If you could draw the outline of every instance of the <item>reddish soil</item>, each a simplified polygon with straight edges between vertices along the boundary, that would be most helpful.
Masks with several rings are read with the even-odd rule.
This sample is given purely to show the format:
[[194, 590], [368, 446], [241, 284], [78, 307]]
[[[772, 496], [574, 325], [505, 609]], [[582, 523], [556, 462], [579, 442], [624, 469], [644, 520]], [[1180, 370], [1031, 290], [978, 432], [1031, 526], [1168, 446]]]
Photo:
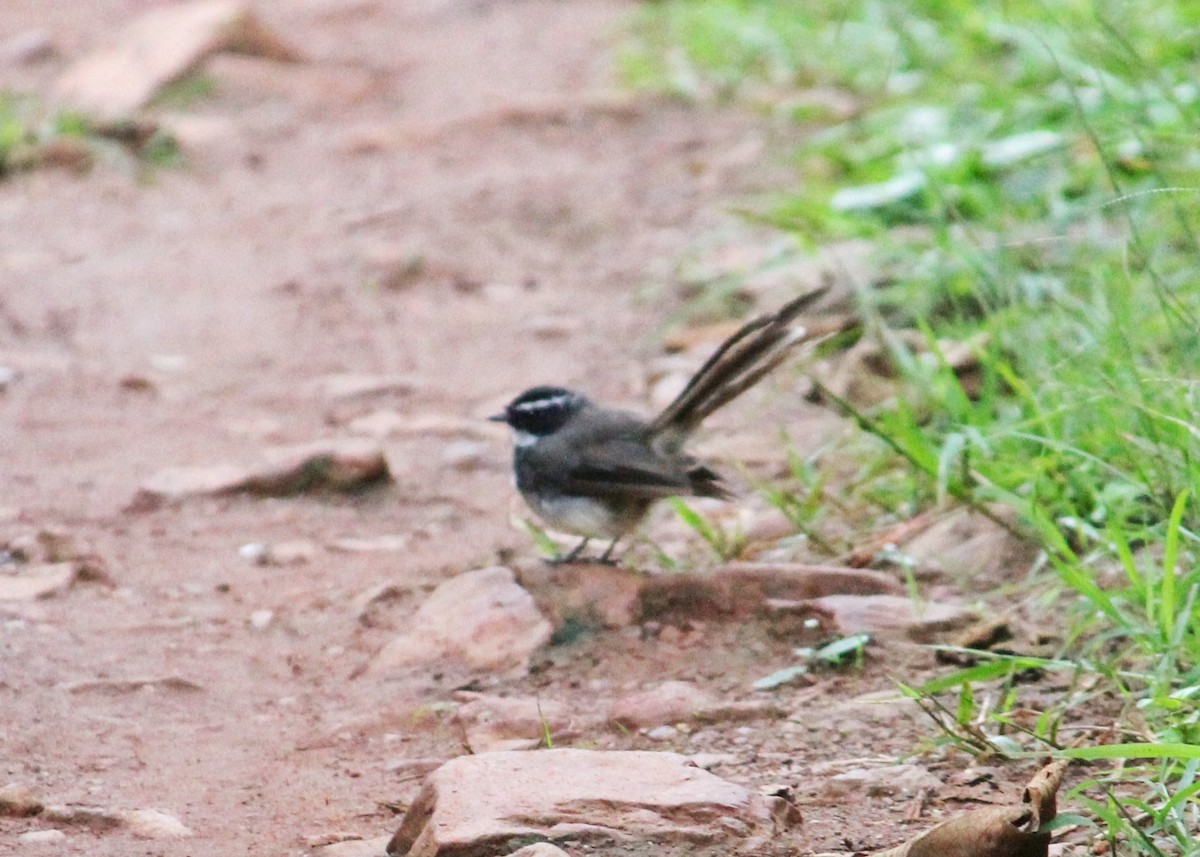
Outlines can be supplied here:
[[[340, 831], [368, 838], [391, 833], [419, 781], [396, 770], [405, 759], [445, 758], [463, 751], [445, 712], [460, 676], [362, 674], [362, 668], [436, 582], [508, 555], [534, 556], [528, 537], [511, 526], [508, 438], [492, 430], [469, 466], [447, 460], [444, 434], [387, 439], [395, 483], [356, 495], [204, 499], [148, 512], [127, 509], [140, 482], [163, 467], [249, 461], [265, 446], [343, 435], [347, 418], [387, 405], [407, 414], [478, 418], [527, 385], [552, 379], [616, 400], [637, 400], [634, 378], [680, 298], [662, 285], [677, 254], [721, 217], [721, 206], [772, 180], [761, 117], [621, 96], [612, 65], [612, 46], [634, 4], [617, 0], [280, 0], [263, 6], [264, 19], [310, 59], [296, 66], [222, 55], [208, 66], [218, 92], [185, 110], [206, 121], [182, 168], [138, 174], [117, 158], [80, 177], [58, 169], [19, 174], [0, 183], [0, 363], [22, 374], [0, 397], [0, 542], [53, 530], [99, 560], [114, 585], [86, 584], [44, 601], [0, 604], [0, 782], [26, 782], [47, 800], [128, 809], [154, 807], [178, 816], [197, 836], [179, 841], [142, 841], [120, 832], [71, 831], [55, 854], [297, 854]], [[779, 845], [795, 852], [864, 848], [905, 839], [905, 802], [840, 807], [804, 784], [817, 762], [912, 752], [929, 726], [907, 718], [805, 723], [802, 712], [891, 685], [887, 675], [929, 667], [928, 653], [894, 647], [883, 665], [774, 692], [792, 720], [715, 725], [671, 743], [601, 727], [575, 744], [732, 753], [715, 772], [744, 784], [797, 783], [807, 822]], [[708, 623], [682, 633], [595, 632], [547, 650], [528, 679], [478, 681], [492, 692], [545, 695], [600, 711], [615, 694], [668, 678], [692, 678], [734, 699], [751, 697], [751, 681], [789, 663], [791, 645], [758, 627]], [[0, 33], [41, 27], [53, 34], [59, 57], [4, 72], [12, 89], [45, 93], [68, 60], [105, 43], [147, 0], [7, 0], [0, 9]], [[338, 404], [313, 392], [313, 380], [332, 373], [405, 374], [412, 390]], [[242, 544], [305, 539], [321, 548], [307, 564], [258, 567], [238, 555]], [[407, 534], [404, 552], [340, 553], [326, 548], [341, 538]], [[379, 260], [412, 253], [424, 264], [394, 289], [378, 284]], [[388, 582], [402, 593], [360, 622], [362, 594]], [[174, 676], [200, 690], [78, 683]], [[0, 818], [0, 852], [25, 829], [35, 822]], [[263, 630], [249, 621], [260, 610], [274, 611]]]

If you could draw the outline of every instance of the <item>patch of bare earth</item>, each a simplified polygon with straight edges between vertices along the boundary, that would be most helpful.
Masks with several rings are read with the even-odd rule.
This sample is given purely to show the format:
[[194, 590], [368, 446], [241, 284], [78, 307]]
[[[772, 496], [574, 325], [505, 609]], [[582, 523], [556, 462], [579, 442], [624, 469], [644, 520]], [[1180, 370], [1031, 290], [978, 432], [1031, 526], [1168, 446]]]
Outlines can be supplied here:
[[[561, 719], [556, 747], [679, 752], [755, 796], [793, 801], [805, 817], [777, 817], [778, 831], [754, 840], [765, 854], [867, 848], [904, 839], [900, 828], [934, 819], [924, 804], [954, 767], [870, 775], [913, 750], [930, 729], [909, 707], [876, 694], [933, 666], [903, 632], [882, 643], [864, 668], [754, 692], [751, 682], [793, 662], [792, 648], [809, 641], [795, 608], [614, 604], [607, 621], [580, 607], [622, 593], [627, 580], [561, 581], [531, 562], [515, 564], [537, 608], [555, 617], [554, 639], [511, 670], [464, 660], [378, 665], [377, 654], [404, 633], [437, 585], [534, 549], [511, 525], [507, 437], [479, 419], [520, 388], [552, 379], [619, 401], [642, 396], [638, 366], [652, 353], [673, 296], [645, 293], [646, 284], [667, 282], [671, 259], [721, 218], [721, 206], [786, 174], [769, 159], [762, 118], [632, 98], [615, 87], [610, 47], [633, 4], [618, 1], [284, 0], [260, 8], [262, 20], [306, 57], [296, 65], [222, 53], [204, 65], [216, 94], [184, 108], [155, 108], [181, 140], [187, 165], [140, 175], [116, 159], [82, 176], [45, 168], [0, 183], [0, 367], [12, 370], [0, 393], [0, 579], [59, 574], [20, 586], [48, 588], [0, 601], [0, 784], [21, 783], [61, 814], [0, 819], [0, 851], [30, 832], [61, 828], [60, 855], [297, 853], [393, 835], [431, 770], [492, 734], [478, 724], [478, 695], [540, 700]], [[43, 32], [54, 49], [49, 56], [9, 62], [5, 85], [46, 96], [70, 61], [112, 40], [123, 23], [154, 5], [143, 0], [7, 0], [0, 9], [0, 33]], [[329, 461], [278, 457], [357, 436], [379, 446], [391, 477], [347, 492], [324, 483]], [[691, 682], [683, 706], [626, 726], [613, 707], [670, 681]], [[764, 396], [713, 422], [750, 445], [774, 443], [775, 428], [759, 422]], [[186, 468], [199, 496], [146, 496], [166, 468]], [[297, 466], [281, 483], [228, 485], [231, 472]], [[775, 423], [814, 420], [812, 407], [786, 397], [770, 406]], [[119, 815], [152, 808], [175, 819], [190, 835], [155, 817]], [[598, 586], [573, 605], [555, 602], [582, 585]]]

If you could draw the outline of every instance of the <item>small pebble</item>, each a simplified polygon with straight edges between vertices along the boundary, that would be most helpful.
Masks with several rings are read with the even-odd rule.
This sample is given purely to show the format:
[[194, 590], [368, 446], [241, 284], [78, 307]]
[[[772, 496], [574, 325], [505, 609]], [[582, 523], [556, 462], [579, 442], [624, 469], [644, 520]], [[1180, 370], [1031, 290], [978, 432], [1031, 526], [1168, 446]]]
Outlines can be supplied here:
[[24, 845], [47, 844], [53, 844], [62, 842], [66, 840], [66, 835], [62, 830], [56, 829], [47, 829], [30, 831], [20, 834], [17, 838], [17, 842]]
[[675, 726], [669, 725], [662, 725], [646, 731], [646, 736], [653, 740], [668, 740], [679, 736], [679, 731]]
[[261, 609], [253, 612], [250, 617], [250, 623], [252, 627], [258, 630], [266, 629], [270, 624], [274, 617], [274, 611], [267, 609]]
[[265, 565], [269, 560], [270, 549], [268, 545], [261, 543], [247, 543], [240, 547], [238, 551], [239, 555], [245, 560], [256, 565]]

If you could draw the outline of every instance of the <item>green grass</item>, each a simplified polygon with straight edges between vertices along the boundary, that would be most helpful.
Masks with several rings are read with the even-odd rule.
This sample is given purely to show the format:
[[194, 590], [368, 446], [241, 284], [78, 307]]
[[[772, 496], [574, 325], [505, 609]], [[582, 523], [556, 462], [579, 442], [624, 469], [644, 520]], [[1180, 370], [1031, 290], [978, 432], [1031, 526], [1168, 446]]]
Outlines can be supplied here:
[[[886, 289], [861, 288], [860, 303], [869, 331], [910, 327], [923, 333], [934, 359], [919, 359], [895, 339], [884, 339], [900, 375], [897, 405], [853, 414], [878, 445], [841, 501], [903, 516], [944, 499], [1009, 506], [1045, 552], [1054, 609], [1073, 617], [1058, 664], [1074, 676], [1022, 746], [1083, 754], [1055, 736], [1098, 706], [1108, 706], [1138, 740], [1118, 740], [1123, 767], [1096, 768], [1092, 789], [1079, 793], [1110, 838], [1135, 854], [1198, 854], [1198, 759], [1171, 749], [1200, 741], [1200, 357], [1200, 5], [1182, 0], [1144, 4], [1127, 0], [974, 2], [926, 0], [670, 0], [642, 9], [621, 63], [632, 84], [698, 102], [737, 102], [803, 128], [803, 142], [792, 154], [794, 182], [748, 205], [747, 216], [812, 246], [849, 237], [869, 237]], [[942, 711], [948, 729], [990, 753], [995, 738], [1011, 735], [1024, 692], [1013, 677], [1028, 667], [1009, 663], [951, 681], [959, 697]], [[976, 341], [981, 377], [966, 386], [939, 354], [937, 341]], [[810, 526], [819, 518], [808, 490], [790, 500], [774, 492], [770, 500]], [[1009, 704], [978, 718], [971, 687], [1000, 685]], [[806, 480], [827, 495], [832, 487], [811, 473]], [[1098, 735], [1072, 733], [1071, 741], [1101, 742]], [[1146, 744], [1167, 748], [1151, 762], [1147, 758]]]
[[160, 129], [129, 123], [95, 123], [86, 116], [68, 111], [50, 111], [35, 99], [0, 90], [0, 180], [17, 173], [48, 167], [66, 167], [78, 172], [87, 172], [97, 160], [130, 161], [139, 170], [179, 166], [182, 159], [175, 140]]

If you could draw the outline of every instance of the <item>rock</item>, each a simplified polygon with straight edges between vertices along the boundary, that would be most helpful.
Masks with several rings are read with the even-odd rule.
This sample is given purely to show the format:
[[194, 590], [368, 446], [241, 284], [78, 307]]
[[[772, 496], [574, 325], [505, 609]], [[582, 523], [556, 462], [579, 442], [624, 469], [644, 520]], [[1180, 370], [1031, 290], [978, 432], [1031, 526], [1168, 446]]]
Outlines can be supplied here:
[[245, 482], [247, 472], [243, 468], [231, 465], [217, 465], [205, 467], [174, 467], [163, 469], [142, 483], [131, 505], [131, 509], [140, 510], [157, 508], [165, 503], [174, 503], [197, 497], [221, 495], [238, 491]]
[[55, 829], [46, 829], [44, 830], [38, 830], [28, 831], [19, 835], [17, 839], [18, 844], [24, 845], [57, 844], [65, 841], [67, 837], [65, 833], [61, 830]]
[[32, 29], [20, 32], [4, 40], [0, 45], [0, 64], [13, 66], [30, 65], [49, 59], [55, 55], [56, 49], [52, 36], [47, 30]]
[[745, 719], [778, 715], [782, 713], [768, 702], [758, 700], [747, 702], [727, 702], [718, 699], [694, 684], [683, 681], [668, 681], [650, 689], [625, 696], [613, 702], [609, 711], [609, 719], [628, 728], [652, 727], [696, 720], [708, 722]]
[[462, 574], [443, 583], [424, 602], [410, 621], [408, 631], [385, 646], [372, 663], [372, 671], [384, 671], [400, 667], [443, 662], [458, 662], [474, 670], [526, 673], [532, 653], [549, 641], [552, 627], [537, 609], [531, 596], [516, 583], [512, 571], [503, 567], [491, 567]]
[[274, 618], [274, 611], [269, 609], [261, 609], [252, 612], [249, 618], [249, 625], [256, 630], [264, 630], [269, 627]]
[[418, 247], [390, 242], [376, 242], [365, 246], [363, 253], [363, 264], [366, 269], [368, 281], [376, 287], [385, 291], [401, 291], [419, 282], [426, 275], [428, 266], [426, 258]]
[[772, 834], [774, 822], [764, 801], [756, 794], [690, 764], [685, 756], [663, 752], [610, 752], [569, 749], [556, 749], [533, 752], [500, 752], [458, 757], [431, 774], [388, 846], [388, 854], [415, 857], [464, 857], [476, 854], [504, 854], [521, 841], [569, 839], [589, 845], [610, 843], [654, 845], [656, 854], [727, 854], [731, 846], [752, 836]]
[[239, 548], [239, 554], [244, 559], [256, 565], [267, 566], [285, 566], [305, 564], [316, 557], [319, 548], [314, 543], [304, 540], [296, 540], [272, 544], [258, 543], [249, 543]]
[[903, 553], [920, 563], [944, 572], [955, 578], [977, 581], [980, 586], [993, 587], [997, 581], [1024, 578], [1039, 551], [1035, 545], [1019, 538], [998, 523], [973, 510], [962, 508], [931, 525], [900, 546]]
[[354, 439], [329, 439], [296, 446], [275, 448], [267, 451], [263, 463], [248, 474], [241, 490], [271, 496], [285, 495], [321, 487], [344, 490], [391, 478], [382, 448], [372, 442]]
[[383, 439], [394, 436], [417, 437], [453, 437], [482, 438], [488, 434], [487, 425], [479, 421], [438, 414], [416, 414], [408, 416], [392, 409], [380, 409], [352, 420], [345, 426], [351, 433]]
[[386, 848], [390, 839], [387, 835], [368, 839], [349, 839], [329, 844], [319, 848], [316, 853], [321, 857], [386, 857]]
[[489, 454], [491, 449], [480, 442], [468, 440], [459, 440], [449, 444], [443, 449], [441, 457], [443, 465], [461, 471], [469, 471], [476, 470], [495, 457]]
[[11, 367], [0, 365], [0, 394], [5, 392], [22, 376], [17, 370]]
[[638, 619], [640, 591], [645, 581], [644, 575], [636, 569], [590, 563], [574, 563], [559, 565], [549, 565], [543, 562], [523, 564], [520, 570], [520, 582], [530, 589], [539, 606], [558, 629], [574, 626], [611, 629], [627, 627]]
[[521, 848], [510, 853], [507, 857], [571, 857], [568, 853], [548, 842], [539, 842]]
[[385, 534], [377, 536], [364, 538], [344, 538], [331, 542], [328, 546], [328, 550], [344, 553], [376, 553], [399, 552], [407, 549], [411, 538], [406, 534]]
[[941, 780], [923, 767], [911, 764], [901, 764], [876, 767], [859, 767], [822, 779], [825, 795], [829, 798], [841, 801], [847, 798], [891, 796], [899, 795], [912, 796], [925, 789], [935, 790], [942, 786]]
[[900, 593], [904, 589], [893, 576], [880, 572], [853, 568], [793, 563], [761, 563], [735, 562], [723, 566], [715, 573], [681, 573], [662, 574], [646, 579], [640, 594], [640, 616], [644, 619], [676, 615], [693, 618], [749, 617], [761, 612], [769, 599], [801, 600], [836, 594]]
[[96, 692], [114, 695], [146, 690], [160, 690], [183, 693], [191, 693], [203, 691], [205, 687], [195, 682], [173, 674], [168, 676], [119, 679], [98, 679], [73, 682], [62, 685], [63, 689], [70, 693], [83, 693]]
[[85, 827], [94, 831], [124, 829], [142, 838], [157, 839], [182, 838], [192, 836], [193, 832], [174, 816], [155, 809], [125, 810], [111, 810], [106, 808], [74, 805], [46, 806], [39, 817], [48, 821]]
[[399, 375], [345, 374], [334, 374], [323, 377], [316, 382], [316, 392], [324, 398], [334, 400], [343, 400], [375, 396], [385, 394], [410, 393], [419, 386], [419, 382], [411, 376]]
[[38, 815], [43, 809], [43, 803], [36, 798], [32, 790], [24, 784], [15, 782], [6, 785], [0, 789], [0, 817], [26, 817]]
[[14, 575], [0, 574], [0, 601], [32, 600], [52, 597], [70, 589], [78, 579], [78, 565], [74, 562], [49, 563], [22, 568], [19, 574]]
[[108, 120], [121, 119], [148, 104], [163, 86], [187, 74], [213, 52], [234, 50], [282, 61], [297, 61], [300, 55], [263, 26], [243, 0], [194, 0], [188, 2], [152, 8], [126, 26], [113, 46], [102, 49], [82, 58], [65, 71], [56, 83], [55, 94], [68, 107]]
[[317, 489], [352, 490], [368, 484], [391, 479], [388, 464], [382, 449], [372, 442], [355, 439], [327, 439], [306, 444], [268, 449], [258, 464], [248, 468], [226, 465], [203, 467], [175, 467], [162, 470], [141, 484], [130, 506], [131, 510], [144, 511], [198, 497], [223, 495], [242, 492], [270, 496], [283, 496]]
[[456, 712], [455, 719], [464, 731], [467, 747], [474, 753], [508, 750], [532, 749], [545, 743], [548, 730], [552, 743], [570, 739], [578, 735], [568, 706], [561, 702], [528, 697], [520, 698], [509, 698], [476, 694], [463, 694], [467, 700]]
[[153, 809], [141, 809], [120, 812], [119, 816], [125, 828], [135, 835], [146, 839], [165, 839], [186, 838], [195, 834], [175, 816]]
[[919, 642], [927, 642], [936, 634], [962, 627], [977, 619], [977, 615], [960, 606], [933, 602], [915, 602], [912, 598], [890, 595], [832, 595], [810, 600], [802, 603], [826, 614], [834, 627], [825, 629], [839, 634], [903, 632], [910, 638]]

